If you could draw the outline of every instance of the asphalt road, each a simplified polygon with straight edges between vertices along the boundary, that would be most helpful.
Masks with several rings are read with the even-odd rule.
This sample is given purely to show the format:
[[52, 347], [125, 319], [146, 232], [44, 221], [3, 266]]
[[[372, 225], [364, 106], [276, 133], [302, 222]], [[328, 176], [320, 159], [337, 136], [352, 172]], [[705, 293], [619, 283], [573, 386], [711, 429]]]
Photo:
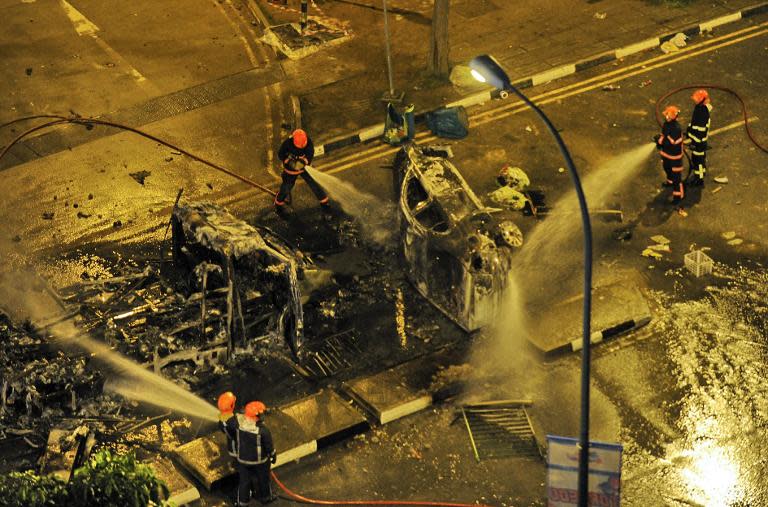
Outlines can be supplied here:
[[[657, 96], [688, 83], [717, 83], [737, 90], [747, 102], [759, 138], [768, 144], [763, 125], [768, 106], [762, 99], [767, 83], [768, 36], [758, 29], [751, 36], [713, 50], [718, 41], [665, 60], [654, 51], [528, 92], [546, 103], [545, 110], [560, 130], [591, 190], [606, 196], [601, 205], [620, 206], [633, 237], [620, 243], [610, 236], [619, 225], [595, 219], [597, 282], [622, 278], [640, 286], [653, 306], [654, 322], [642, 332], [597, 347], [594, 356], [592, 438], [625, 444], [623, 499], [625, 505], [762, 505], [768, 503], [764, 457], [768, 413], [762, 381], [766, 373], [765, 285], [766, 233], [766, 171], [768, 156], [752, 147], [741, 128], [730, 128], [711, 137], [710, 178], [702, 192], [688, 196], [689, 217], [679, 217], [665, 201], [659, 161], [652, 153], [636, 170], [611, 163], [612, 158], [648, 142], [657, 130], [652, 113]], [[3, 233], [49, 261], [74, 248], [102, 246], [119, 249], [160, 239], [177, 189], [183, 187], [185, 197], [219, 200], [245, 219], [277, 220], [269, 215], [270, 199], [195, 163], [125, 132], [2, 170], [5, 193], [0, 218]], [[412, 499], [480, 500], [507, 505], [543, 505], [545, 474], [543, 461], [497, 460], [475, 465], [464, 429], [453, 424], [453, 406], [418, 415], [376, 431], [377, 441], [349, 443], [280, 470], [285, 481], [312, 496], [343, 497], [373, 494]], [[495, 188], [495, 175], [504, 163], [522, 167], [552, 204], [569, 191], [570, 182], [549, 136], [530, 111], [508, 114], [511, 102], [491, 104], [474, 114], [469, 138], [451, 143], [457, 166], [481, 198]], [[547, 362], [522, 354], [516, 347], [497, 349], [492, 341], [481, 341], [473, 360], [477, 390], [488, 396], [529, 397], [535, 401], [531, 413], [537, 434], [577, 435], [579, 364], [574, 355]], [[275, 183], [274, 175], [264, 168], [279, 125], [270, 127], [274, 139], [253, 131], [254, 118], [271, 115], [262, 89], [152, 123], [146, 129], [267, 185]], [[120, 62], [92, 71], [126, 82], [125, 98], [106, 98], [79, 81], [51, 91], [28, 89], [34, 100], [58, 102], [64, 96], [72, 108], [108, 110], [214, 77], [187, 70], [168, 80], [153, 78], [161, 91], [145, 91], [127, 66]], [[381, 148], [367, 144], [318, 161], [317, 166], [383, 199], [392, 198], [390, 155], [374, 158]], [[578, 227], [574, 227], [553, 254], [520, 268], [521, 272], [579, 273]], [[717, 263], [714, 277], [696, 280], [682, 268], [683, 256], [693, 245], [710, 247], [708, 253]], [[736, 100], [713, 91], [713, 129], [728, 127], [741, 117]], [[556, 301], [575, 295], [570, 276], [560, 276], [537, 287]], [[671, 239], [672, 251], [656, 262], [639, 255], [656, 233]], [[315, 213], [307, 188], [300, 183], [295, 193], [297, 216]], [[77, 6], [97, 26], [109, 24], [95, 2]], [[106, 42], [132, 63], [141, 49], [124, 50], [115, 31]], [[528, 236], [548, 222], [520, 216], [519, 225]], [[507, 367], [487, 368], [489, 354], [509, 359]], [[686, 92], [674, 97], [686, 116], [692, 105]], [[83, 42], [74, 35], [61, 33], [63, 49]], [[129, 175], [144, 170], [152, 172], [142, 186]], [[211, 29], [229, 30], [225, 20], [212, 16]], [[36, 111], [13, 98], [19, 114]], [[723, 232], [734, 232], [741, 244], [728, 244]], [[130, 65], [148, 76], [157, 70], [134, 63]], [[12, 15], [24, 19], [17, 4], [4, 8]], [[713, 176], [728, 176], [728, 184], [716, 185]], [[250, 67], [245, 49], [237, 64]], [[242, 48], [232, 35], [226, 44]], [[42, 212], [55, 212], [52, 220], [43, 219]], [[607, 83], [621, 88], [603, 92]], [[73, 46], [62, 59], [79, 50]], [[190, 65], [180, 55], [179, 66]]]

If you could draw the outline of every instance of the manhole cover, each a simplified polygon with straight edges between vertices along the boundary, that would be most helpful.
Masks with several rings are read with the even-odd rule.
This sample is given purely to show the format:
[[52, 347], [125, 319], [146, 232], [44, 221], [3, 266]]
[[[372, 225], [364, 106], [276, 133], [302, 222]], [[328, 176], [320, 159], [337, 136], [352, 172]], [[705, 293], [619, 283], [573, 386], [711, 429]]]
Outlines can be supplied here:
[[498, 401], [462, 406], [463, 417], [468, 430], [476, 460], [510, 457], [541, 457], [541, 453], [534, 434], [525, 406], [531, 402], [509, 401]]
[[362, 353], [355, 336], [351, 331], [347, 331], [327, 338], [316, 350], [309, 352], [307, 358], [302, 365], [313, 377], [328, 377], [333, 375], [352, 366], [354, 359]]

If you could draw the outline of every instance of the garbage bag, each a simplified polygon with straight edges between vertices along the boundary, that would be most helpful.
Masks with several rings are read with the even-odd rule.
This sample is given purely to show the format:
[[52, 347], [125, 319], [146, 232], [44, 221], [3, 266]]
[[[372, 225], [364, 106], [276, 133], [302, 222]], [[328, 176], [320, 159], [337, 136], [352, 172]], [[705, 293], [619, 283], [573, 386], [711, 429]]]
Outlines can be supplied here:
[[458, 107], [442, 108], [426, 114], [426, 122], [428, 127], [435, 136], [452, 139], [462, 139], [468, 135], [468, 118], [466, 110], [463, 106], [456, 106]]

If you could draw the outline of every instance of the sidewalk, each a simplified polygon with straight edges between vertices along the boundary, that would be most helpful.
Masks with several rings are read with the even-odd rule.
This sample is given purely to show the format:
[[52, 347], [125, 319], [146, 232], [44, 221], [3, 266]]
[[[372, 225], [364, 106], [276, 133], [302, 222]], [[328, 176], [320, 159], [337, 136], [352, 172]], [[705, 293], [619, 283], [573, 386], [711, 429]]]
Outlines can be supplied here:
[[[686, 29], [703, 22], [731, 14], [760, 3], [754, 0], [724, 0], [715, 4], [701, 0], [679, 7], [638, 0], [617, 0], [610, 2], [575, 0], [543, 0], [539, 2], [516, 2], [507, 8], [501, 0], [460, 0], [451, 4], [450, 21], [450, 65], [465, 64], [474, 56], [485, 53], [494, 55], [508, 72], [513, 81], [646, 40]], [[325, 48], [300, 60], [282, 60], [289, 90], [300, 97], [304, 126], [323, 142], [384, 121], [384, 107], [380, 98], [388, 86], [384, 45], [383, 16], [380, 3], [373, 0], [317, 0], [317, 4], [310, 4], [309, 12], [346, 28], [352, 35], [350, 40], [338, 46]], [[459, 99], [470, 92], [426, 75], [424, 70], [430, 34], [432, 1], [389, 0], [389, 20], [395, 90], [405, 91], [405, 101], [416, 104], [417, 112], [430, 110]], [[270, 24], [298, 22], [299, 0], [289, 0], [288, 6], [277, 6], [264, 0], [249, 0], [258, 5]], [[330, 73], [349, 76], [323, 86], [311, 87], [318, 74]], [[328, 124], [327, 118], [334, 118], [333, 124]]]

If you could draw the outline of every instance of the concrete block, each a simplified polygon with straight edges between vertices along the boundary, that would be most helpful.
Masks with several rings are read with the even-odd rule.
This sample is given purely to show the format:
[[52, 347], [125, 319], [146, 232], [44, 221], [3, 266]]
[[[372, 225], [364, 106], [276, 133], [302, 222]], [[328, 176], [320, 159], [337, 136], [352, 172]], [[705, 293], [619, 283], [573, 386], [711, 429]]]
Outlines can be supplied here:
[[169, 489], [169, 502], [178, 507], [182, 507], [200, 499], [200, 494], [196, 487], [189, 482], [177, 469], [173, 463], [169, 460], [164, 458], [159, 458], [150, 464], [158, 478], [165, 482]]

